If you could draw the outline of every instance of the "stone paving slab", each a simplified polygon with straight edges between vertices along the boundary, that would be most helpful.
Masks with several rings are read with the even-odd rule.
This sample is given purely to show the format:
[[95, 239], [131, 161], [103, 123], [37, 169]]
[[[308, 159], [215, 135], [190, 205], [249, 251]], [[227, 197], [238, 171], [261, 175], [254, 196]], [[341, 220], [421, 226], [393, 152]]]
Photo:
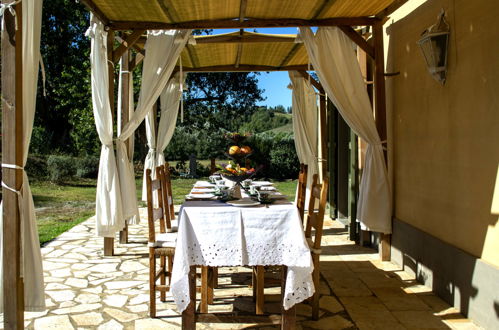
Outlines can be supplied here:
[[[158, 319], [148, 318], [148, 263], [146, 209], [141, 209], [142, 224], [129, 227], [129, 244], [123, 245], [115, 243], [115, 256], [109, 257], [103, 256], [103, 239], [95, 236], [94, 217], [90, 218], [42, 247], [45, 282], [47, 310], [43, 312], [25, 313], [25, 329], [113, 329], [180, 329], [181, 319], [170, 295], [164, 303], [157, 301]], [[325, 227], [321, 260], [320, 318], [317, 322], [310, 318], [311, 306], [301, 303], [297, 307], [297, 329], [414, 329], [418, 328], [437, 329], [479, 329], [476, 325], [459, 314], [457, 310], [448, 305], [394, 264], [380, 261], [376, 252], [367, 248], [357, 246], [348, 239], [348, 235], [339, 223], [328, 220]], [[251, 296], [251, 273], [249, 268], [241, 267], [219, 269], [220, 289], [215, 290], [215, 304], [209, 306], [210, 312], [251, 312], [255, 309]], [[273, 329], [278, 327], [270, 325], [244, 324], [199, 323], [197, 329]], [[279, 288], [266, 288], [266, 312], [279, 312]]]

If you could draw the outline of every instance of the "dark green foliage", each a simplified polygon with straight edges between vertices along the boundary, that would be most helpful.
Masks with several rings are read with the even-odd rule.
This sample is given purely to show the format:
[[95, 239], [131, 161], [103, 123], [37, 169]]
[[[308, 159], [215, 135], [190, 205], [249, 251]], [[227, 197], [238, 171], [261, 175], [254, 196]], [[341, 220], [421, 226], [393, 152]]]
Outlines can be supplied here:
[[299, 161], [295, 149], [294, 140], [290, 138], [284, 138], [279, 141], [275, 141], [273, 148], [270, 153], [271, 164], [270, 169], [271, 174], [272, 178], [277, 179], [289, 179], [298, 177], [299, 167]]
[[[52, 132], [47, 131], [44, 127], [39, 126], [35, 126], [33, 129], [31, 138], [30, 142], [30, 146], [29, 153], [34, 154], [40, 155], [49, 154], [52, 150], [53, 152], [50, 142], [53, 136]], [[29, 158], [28, 161], [29, 163]]]
[[42, 22], [41, 52], [46, 72], [46, 96], [44, 96], [42, 84], [38, 84], [37, 112], [35, 126], [42, 127], [46, 130], [45, 137], [45, 144], [52, 147], [51, 151], [56, 152], [85, 155], [98, 153], [99, 143], [93, 120], [91, 99], [89, 54], [90, 50], [90, 42], [84, 35], [89, 23], [89, 13], [82, 4], [76, 3], [72, 0], [52, 0], [44, 2]]
[[197, 176], [202, 177], [206, 177], [210, 175], [211, 173], [210, 167], [209, 166], [205, 166], [199, 162], [197, 162], [197, 168], [196, 172]]
[[26, 166], [26, 172], [29, 178], [32, 179], [45, 179], [48, 175], [47, 158], [44, 156], [33, 155], [29, 155], [28, 158]]
[[71, 178], [76, 175], [76, 170], [77, 170], [75, 158], [68, 156], [52, 155], [48, 157], [47, 164], [49, 175], [49, 179], [54, 182], [58, 182], [58, 183]]
[[97, 178], [98, 174], [99, 164], [99, 158], [95, 157], [92, 157], [88, 156], [90, 157], [81, 158], [76, 160], [76, 176], [79, 178]]

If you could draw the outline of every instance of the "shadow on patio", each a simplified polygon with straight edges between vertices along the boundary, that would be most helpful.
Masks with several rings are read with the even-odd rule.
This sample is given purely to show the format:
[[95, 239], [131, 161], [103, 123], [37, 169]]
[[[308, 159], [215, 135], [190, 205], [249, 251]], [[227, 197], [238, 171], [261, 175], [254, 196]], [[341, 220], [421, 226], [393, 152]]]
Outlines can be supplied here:
[[[42, 248], [45, 272], [47, 312], [25, 314], [25, 327], [29, 329], [74, 329], [78, 328], [97, 329], [180, 329], [181, 320], [170, 297], [167, 302], [158, 304], [159, 319], [148, 318], [148, 265], [146, 241], [147, 229], [145, 219], [140, 226], [130, 226], [130, 244], [118, 246], [115, 250], [116, 257], [104, 257], [102, 253], [102, 238], [95, 237], [93, 217], [58, 237]], [[323, 253], [321, 257], [321, 284], [318, 289], [322, 295], [320, 319], [316, 321], [310, 320], [311, 308], [306, 304], [300, 304], [297, 309], [298, 328], [309, 329], [409, 329], [421, 328], [466, 329], [479, 328], [417, 282], [393, 263], [380, 261], [374, 250], [357, 246], [348, 239], [348, 234], [336, 221], [327, 220], [323, 243]], [[215, 291], [215, 303], [209, 307], [211, 312], [228, 312], [242, 316], [254, 311], [252, 296], [250, 268], [235, 267], [220, 269], [219, 282], [220, 288]], [[272, 325], [212, 323], [200, 323], [198, 329], [209, 329], [272, 328]], [[272, 313], [279, 312], [278, 288], [270, 287], [265, 289], [266, 295], [266, 311]], [[141, 208], [141, 215], [145, 217], [145, 210]]]

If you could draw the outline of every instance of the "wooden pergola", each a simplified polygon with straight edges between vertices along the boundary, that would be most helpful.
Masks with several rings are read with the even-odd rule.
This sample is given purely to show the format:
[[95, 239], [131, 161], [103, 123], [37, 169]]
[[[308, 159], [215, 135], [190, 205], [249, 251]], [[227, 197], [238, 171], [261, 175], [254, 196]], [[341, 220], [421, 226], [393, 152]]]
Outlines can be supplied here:
[[[296, 42], [293, 35], [265, 35], [247, 32], [242, 29], [254, 28], [316, 26], [339, 26], [372, 61], [374, 72], [374, 105], [377, 129], [381, 140], [386, 140], [386, 114], [383, 36], [383, 24], [389, 15], [408, 0], [289, 0], [285, 2], [273, 0], [150, 0], [79, 0], [106, 25], [108, 36], [109, 79], [109, 96], [113, 109], [115, 104], [114, 85], [114, 64], [121, 59], [123, 76], [136, 68], [145, 56], [143, 48], [145, 31], [152, 29], [241, 29], [237, 32], [221, 35], [195, 37], [196, 44], [189, 44], [182, 53], [183, 71], [188, 72], [257, 71], [298, 71], [308, 78], [308, 59], [303, 45]], [[21, 7], [20, 3], [15, 6], [17, 20], [6, 10], [4, 17], [5, 28], [2, 32], [2, 163], [22, 166], [23, 149], [22, 84], [22, 40]], [[3, 188], [4, 235], [3, 248], [4, 323], [6, 329], [22, 329], [24, 325], [24, 289], [20, 271], [21, 254], [20, 247], [20, 220], [17, 195]], [[22, 170], [3, 167], [2, 172], [3, 181], [9, 186], [19, 190], [23, 183]], [[128, 79], [123, 79], [122, 90], [122, 125], [126, 124], [129, 106]], [[383, 235], [380, 253], [382, 260], [390, 260], [390, 235]], [[104, 241], [106, 255], [113, 255], [113, 239], [107, 237]], [[373, 37], [368, 41], [357, 30], [362, 27], [369, 27]], [[325, 108], [326, 100], [324, 96], [320, 99], [321, 123], [325, 123]], [[126, 230], [120, 234], [120, 242], [126, 242], [127, 235]], [[320, 83], [312, 79], [313, 86], [323, 93]], [[2, 4], [13, 4], [16, 0], [1, 0]], [[326, 136], [326, 126], [322, 125], [322, 136]], [[327, 143], [324, 139], [321, 144], [324, 151]], [[115, 48], [115, 40], [119, 40], [119, 46]], [[132, 56], [132, 47], [136, 55]]]

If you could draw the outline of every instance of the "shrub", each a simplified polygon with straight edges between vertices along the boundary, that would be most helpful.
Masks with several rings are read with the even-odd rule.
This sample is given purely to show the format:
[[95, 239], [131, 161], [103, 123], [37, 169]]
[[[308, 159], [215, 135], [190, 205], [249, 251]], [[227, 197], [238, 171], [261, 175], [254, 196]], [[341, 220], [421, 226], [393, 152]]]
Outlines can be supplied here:
[[26, 171], [30, 179], [46, 179], [49, 173], [48, 172], [47, 160], [44, 156], [29, 155], [28, 158], [26, 166]]
[[69, 156], [52, 155], [48, 157], [47, 164], [49, 175], [50, 180], [54, 182], [61, 182], [72, 177], [76, 174], [76, 163], [74, 158]]
[[95, 157], [88, 157], [84, 158], [80, 158], [76, 159], [76, 176], [79, 178], [97, 178], [98, 174], [99, 166], [99, 158]]
[[270, 153], [270, 160], [271, 164], [270, 167], [271, 177], [277, 179], [286, 179], [295, 178], [298, 176], [299, 168], [299, 161], [295, 149], [294, 140], [287, 138], [288, 139], [283, 139], [274, 143], [274, 146]]

